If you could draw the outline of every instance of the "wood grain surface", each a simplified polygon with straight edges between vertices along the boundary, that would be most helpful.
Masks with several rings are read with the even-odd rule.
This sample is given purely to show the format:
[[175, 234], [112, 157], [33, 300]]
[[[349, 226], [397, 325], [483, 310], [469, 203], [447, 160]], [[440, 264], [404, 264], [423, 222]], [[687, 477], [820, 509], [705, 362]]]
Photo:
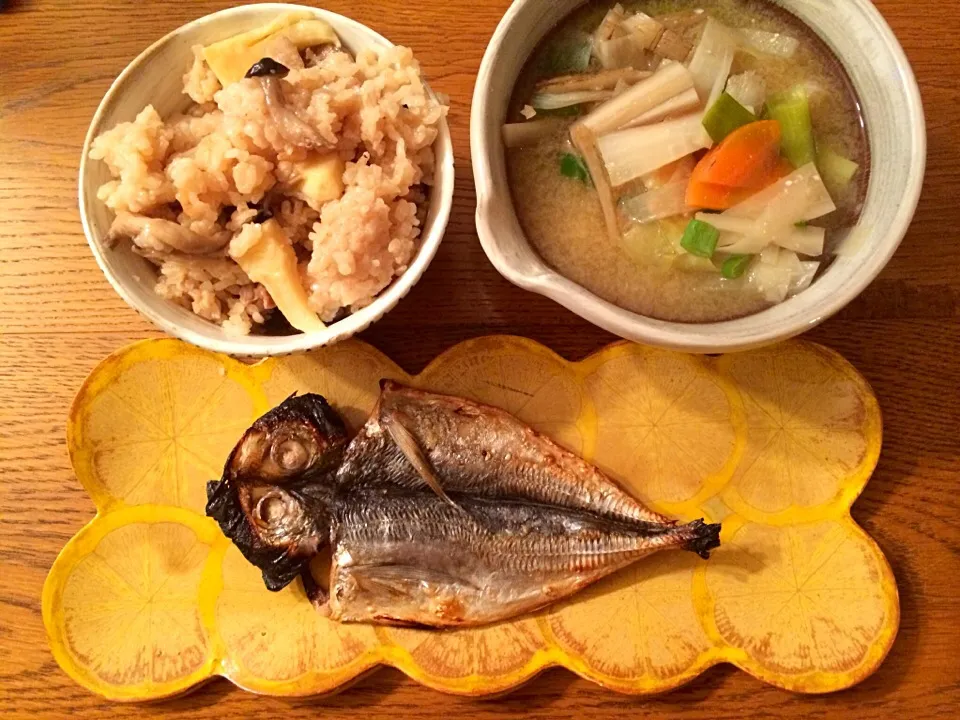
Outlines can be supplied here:
[[[876, 0], [915, 65], [928, 115], [929, 163], [921, 206], [909, 235], [885, 273], [849, 308], [809, 335], [843, 353], [864, 373], [877, 392], [885, 418], [885, 445], [878, 469], [853, 515], [879, 543], [897, 573], [903, 617], [899, 638], [882, 669], [858, 687], [830, 697], [798, 697], [773, 689], [729, 667], [715, 668], [689, 686], [660, 698], [630, 699], [605, 691], [564, 671], [550, 671], [504, 699], [479, 701], [450, 698], [419, 687], [392, 670], [381, 670], [335, 697], [289, 701], [255, 697], [218, 680], [184, 698], [146, 706], [111, 706], [75, 685], [61, 672], [50, 654], [40, 615], [40, 590], [59, 548], [92, 516], [93, 506], [73, 477], [64, 448], [66, 410], [85, 375], [104, 355], [134, 340], [159, 334], [114, 294], [88, 251], [78, 219], [76, 189], [80, 147], [91, 116], [111, 81], [142, 48], [184, 22], [232, 4], [212, 1], [150, 2], [143, 0], [5, 0], [0, 11], [0, 486], [0, 716], [7, 717], [282, 717], [392, 718], [461, 715], [482, 718], [522, 714], [535, 718], [640, 716], [706, 718], [952, 718], [960, 704], [960, 326], [960, 123], [960, 50], [956, 2], [940, 0]], [[434, 89], [449, 94], [458, 178], [453, 218], [439, 254], [418, 287], [386, 318], [363, 336], [410, 371], [419, 371], [428, 360], [458, 341], [493, 332], [528, 336], [575, 360], [614, 339], [547, 300], [512, 287], [490, 267], [476, 239], [468, 138], [469, 106], [481, 53], [510, 0], [366, 0], [329, 0], [324, 7], [351, 16], [415, 50]]]

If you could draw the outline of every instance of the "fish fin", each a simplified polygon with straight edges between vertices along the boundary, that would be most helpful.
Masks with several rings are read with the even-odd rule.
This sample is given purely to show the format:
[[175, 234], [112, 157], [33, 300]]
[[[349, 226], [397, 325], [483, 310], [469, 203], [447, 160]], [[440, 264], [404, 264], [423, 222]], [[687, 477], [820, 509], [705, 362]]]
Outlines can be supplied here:
[[389, 436], [428, 486], [441, 498], [452, 506], [463, 512], [463, 508], [453, 501], [443, 489], [435, 472], [417, 440], [395, 415], [384, 416], [382, 421]]
[[721, 524], [706, 524], [702, 518], [691, 523], [687, 526], [694, 535], [683, 545], [684, 549], [697, 553], [702, 559], [709, 559], [710, 555], [710, 551], [720, 546], [720, 538]]

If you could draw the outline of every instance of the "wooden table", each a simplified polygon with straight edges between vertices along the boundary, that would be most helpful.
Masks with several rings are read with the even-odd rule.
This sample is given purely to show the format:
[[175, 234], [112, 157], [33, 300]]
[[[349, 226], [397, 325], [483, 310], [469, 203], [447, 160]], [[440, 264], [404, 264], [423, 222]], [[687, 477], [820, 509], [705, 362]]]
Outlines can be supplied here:
[[[898, 577], [902, 606], [901, 634], [881, 670], [855, 689], [829, 697], [799, 697], [775, 690], [730, 667], [717, 667], [687, 687], [660, 698], [633, 699], [606, 692], [564, 671], [551, 671], [504, 699], [479, 702], [447, 697], [422, 688], [391, 670], [381, 671], [333, 699], [286, 701], [254, 697], [220, 680], [182, 699], [146, 706], [111, 706], [71, 682], [53, 661], [42, 625], [39, 598], [44, 577], [60, 548], [92, 515], [93, 506], [72, 475], [64, 448], [66, 409], [87, 372], [108, 353], [135, 339], [160, 335], [115, 295], [90, 255], [78, 219], [76, 188], [80, 147], [93, 111], [113, 78], [148, 44], [188, 20], [230, 5], [229, 1], [153, 2], [134, 0], [7, 0], [0, 16], [0, 500], [0, 715], [7, 717], [137, 717], [176, 713], [193, 718], [250, 716], [392, 718], [448, 714], [487, 718], [522, 712], [537, 718], [637, 716], [710, 718], [783, 717], [928, 718], [954, 716], [960, 703], [960, 270], [960, 135], [957, 121], [960, 65], [955, 3], [936, 0], [879, 0], [878, 4], [903, 43], [919, 77], [928, 114], [930, 150], [926, 184], [917, 218], [900, 251], [881, 277], [851, 306], [809, 336], [843, 352], [873, 383], [885, 414], [885, 446], [878, 470], [853, 515], [880, 544]], [[508, 333], [528, 336], [575, 360], [613, 339], [547, 300], [512, 287], [488, 263], [476, 239], [467, 119], [475, 77], [485, 45], [510, 0], [367, 0], [327, 0], [325, 7], [351, 16], [415, 50], [432, 85], [452, 98], [451, 122], [458, 169], [455, 209], [445, 241], [429, 272], [406, 300], [364, 336], [411, 372], [454, 343], [482, 334]]]

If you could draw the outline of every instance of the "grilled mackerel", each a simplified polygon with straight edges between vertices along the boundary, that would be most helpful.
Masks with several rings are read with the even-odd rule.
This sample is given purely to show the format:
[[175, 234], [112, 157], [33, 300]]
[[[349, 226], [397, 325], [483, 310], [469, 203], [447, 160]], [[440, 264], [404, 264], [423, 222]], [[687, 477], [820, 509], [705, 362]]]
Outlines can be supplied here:
[[[720, 526], [699, 520], [682, 525], [643, 506], [593, 466], [530, 429], [506, 412], [466, 400], [426, 392], [384, 381], [376, 410], [351, 442], [341, 419], [322, 397], [310, 394], [291, 398], [256, 421], [232, 451], [220, 481], [208, 483], [208, 512], [249, 561], [261, 569], [266, 587], [278, 591], [300, 575], [324, 612], [339, 621], [443, 627], [477, 626], [514, 617], [548, 605], [660, 549], [685, 549], [705, 557], [719, 545]], [[332, 558], [327, 592], [320, 589], [307, 569], [312, 558], [327, 550]]]

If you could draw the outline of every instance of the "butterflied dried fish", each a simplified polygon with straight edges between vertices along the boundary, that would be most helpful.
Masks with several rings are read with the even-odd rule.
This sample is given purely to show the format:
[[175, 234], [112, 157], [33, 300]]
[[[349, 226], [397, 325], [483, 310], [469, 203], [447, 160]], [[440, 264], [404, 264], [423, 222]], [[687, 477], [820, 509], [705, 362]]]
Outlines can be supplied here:
[[439, 395], [385, 382], [375, 412], [348, 446], [341, 419], [319, 395], [294, 397], [253, 424], [228, 459], [222, 481], [209, 483], [207, 511], [250, 561], [261, 569], [267, 587], [278, 590], [293, 580], [325, 545], [331, 549], [332, 565], [324, 610], [337, 620], [449, 627], [479, 625], [512, 617], [543, 607], [660, 549], [686, 549], [706, 557], [719, 543], [719, 526], [697, 521], [683, 525], [646, 508], [590, 464], [551, 442], [503, 411], [458, 398]]

